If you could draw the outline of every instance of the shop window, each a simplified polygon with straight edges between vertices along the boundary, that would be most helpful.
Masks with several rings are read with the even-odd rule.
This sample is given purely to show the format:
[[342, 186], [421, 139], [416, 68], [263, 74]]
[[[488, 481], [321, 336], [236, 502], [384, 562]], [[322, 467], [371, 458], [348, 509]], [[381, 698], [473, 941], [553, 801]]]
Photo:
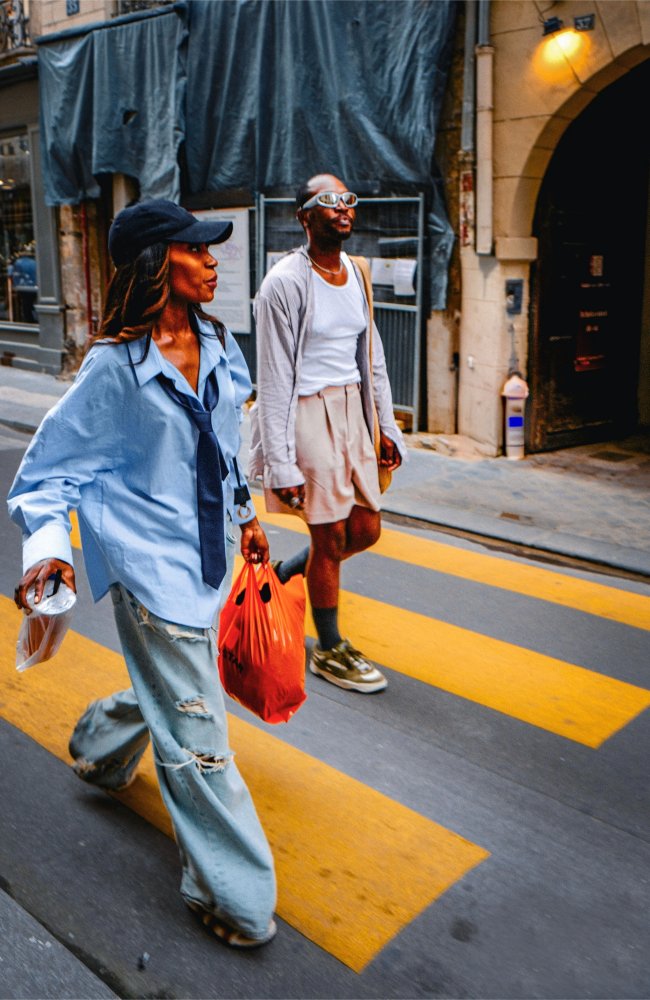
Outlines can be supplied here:
[[11, 136], [0, 136], [0, 322], [36, 324], [37, 320], [34, 309], [37, 293], [37, 281], [30, 170], [30, 154], [28, 136], [23, 134]]

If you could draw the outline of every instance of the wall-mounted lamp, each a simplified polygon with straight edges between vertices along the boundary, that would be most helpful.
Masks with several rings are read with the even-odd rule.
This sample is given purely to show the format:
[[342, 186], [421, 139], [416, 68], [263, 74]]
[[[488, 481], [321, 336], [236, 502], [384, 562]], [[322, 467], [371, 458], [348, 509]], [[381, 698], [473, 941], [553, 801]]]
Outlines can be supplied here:
[[543, 20], [543, 35], [546, 36], [562, 29], [563, 25], [563, 22], [557, 15]]
[[587, 31], [594, 30], [595, 24], [595, 14], [588, 14], [586, 15], [578, 16], [574, 17], [574, 27], [576, 31]]

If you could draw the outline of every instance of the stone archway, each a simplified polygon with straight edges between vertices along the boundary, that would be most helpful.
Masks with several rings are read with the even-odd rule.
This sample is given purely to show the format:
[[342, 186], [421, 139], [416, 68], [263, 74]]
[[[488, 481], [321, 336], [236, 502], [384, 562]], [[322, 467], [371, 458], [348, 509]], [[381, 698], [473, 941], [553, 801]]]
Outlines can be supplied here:
[[[527, 135], [527, 143], [522, 142], [521, 154], [522, 165], [515, 188], [500, 186], [498, 176], [495, 181], [495, 215], [499, 219], [502, 232], [508, 238], [528, 238], [532, 236], [533, 219], [542, 182], [549, 163], [562, 137], [568, 128], [599, 94], [634, 68], [650, 59], [650, 45], [638, 45], [632, 47], [617, 59], [605, 66], [571, 94], [551, 116], [544, 119], [536, 135], [532, 128]], [[501, 235], [497, 227], [497, 239]]]
[[541, 182], [532, 223], [532, 234], [538, 241], [538, 257], [533, 267], [531, 292], [533, 315], [530, 327], [528, 373], [532, 393], [528, 450], [543, 450], [617, 437], [635, 430], [639, 421], [639, 374], [645, 370], [643, 357], [649, 331], [642, 338], [644, 302], [650, 292], [650, 279], [644, 267], [650, 174], [650, 142], [638, 111], [650, 92], [650, 58], [599, 90], [562, 133]]

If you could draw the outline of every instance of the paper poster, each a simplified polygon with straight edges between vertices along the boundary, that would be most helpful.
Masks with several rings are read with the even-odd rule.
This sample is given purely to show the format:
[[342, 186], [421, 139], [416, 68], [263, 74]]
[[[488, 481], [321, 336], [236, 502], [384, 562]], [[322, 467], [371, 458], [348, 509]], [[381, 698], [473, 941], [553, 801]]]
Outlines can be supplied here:
[[373, 285], [382, 285], [393, 286], [393, 274], [395, 262], [394, 258], [383, 258], [373, 257], [371, 260], [371, 280]]
[[215, 245], [212, 249], [218, 262], [218, 286], [213, 302], [202, 304], [202, 308], [208, 313], [215, 316], [234, 333], [251, 334], [250, 277], [249, 230], [249, 208], [234, 208], [199, 211], [193, 213], [200, 221], [215, 219], [233, 222], [233, 232], [230, 238], [223, 243]]
[[396, 259], [393, 275], [394, 292], [396, 296], [411, 296], [416, 294], [414, 281], [416, 268], [416, 259]]
[[380, 258], [376, 257], [371, 259], [371, 276], [372, 284], [392, 287], [396, 296], [411, 296], [416, 294], [414, 282], [417, 260], [409, 258]]

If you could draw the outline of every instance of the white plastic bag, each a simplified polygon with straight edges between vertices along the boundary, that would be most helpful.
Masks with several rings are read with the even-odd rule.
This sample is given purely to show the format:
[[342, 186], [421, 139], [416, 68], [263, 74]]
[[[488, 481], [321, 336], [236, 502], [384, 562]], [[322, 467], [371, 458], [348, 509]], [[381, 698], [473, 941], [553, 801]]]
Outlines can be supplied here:
[[60, 585], [54, 595], [45, 595], [39, 605], [32, 605], [33, 591], [27, 593], [27, 601], [33, 609], [29, 616], [24, 612], [16, 647], [16, 670], [21, 671], [52, 658], [59, 649], [71, 622], [76, 595], [64, 585]]

